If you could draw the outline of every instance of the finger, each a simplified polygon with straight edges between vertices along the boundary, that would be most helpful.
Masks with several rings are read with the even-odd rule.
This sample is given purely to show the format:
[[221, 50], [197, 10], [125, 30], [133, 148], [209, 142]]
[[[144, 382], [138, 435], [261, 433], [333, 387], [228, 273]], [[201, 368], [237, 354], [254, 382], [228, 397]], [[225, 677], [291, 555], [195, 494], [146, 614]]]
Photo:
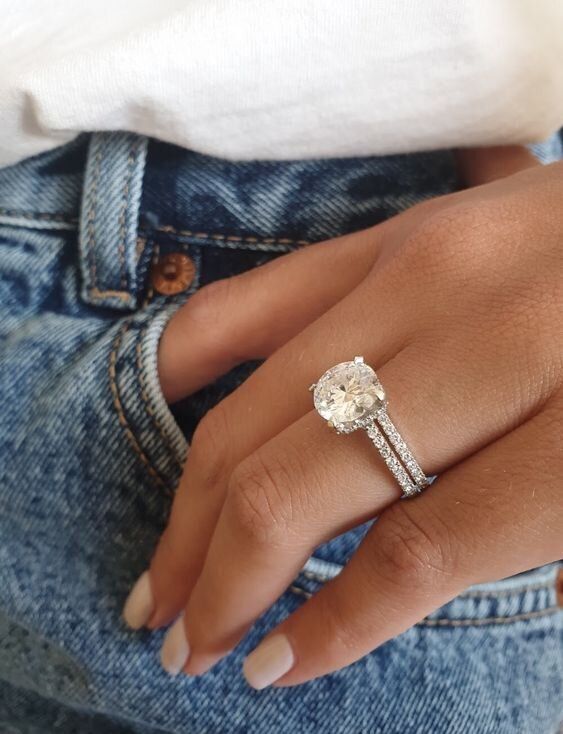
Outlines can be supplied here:
[[563, 552], [563, 540], [559, 529], [563, 510], [561, 479], [563, 460], [560, 444], [563, 405], [553, 407], [441, 476], [424, 494], [414, 500], [396, 503], [383, 514], [343, 572], [268, 636], [245, 662], [245, 676], [256, 689], [273, 683], [284, 686], [295, 685], [346, 666], [403, 631], [472, 584], [491, 581], [558, 559]]
[[159, 347], [159, 376], [163, 392], [168, 402], [174, 402], [207, 384], [237, 364], [252, 359], [265, 358], [353, 289], [365, 276], [377, 258], [385, 226], [380, 227], [308, 247], [238, 276], [218, 281], [201, 289], [173, 316], [163, 334]]
[[383, 466], [375, 449], [370, 451], [368, 436], [359, 433], [342, 440], [322, 423], [316, 413], [311, 412], [262, 448], [235, 470], [204, 564], [182, 619], [190, 647], [190, 656], [184, 671], [197, 675], [207, 670], [237, 644], [255, 619], [286, 589], [317, 545], [373, 517], [380, 508], [397, 499], [399, 492], [390, 475]]
[[[192, 652], [186, 671], [199, 674], [236, 644], [251, 623], [273, 602], [294, 576], [316, 545], [373, 516], [397, 498], [397, 489], [382, 461], [373, 448], [360, 443], [366, 436], [336, 437], [322, 431], [316, 415], [311, 412], [257, 450], [236, 469], [230, 481], [228, 497], [222, 509], [203, 568], [186, 609], [185, 625]], [[486, 408], [495, 400], [509, 405], [521, 380], [509, 358], [504, 369], [496, 357], [483, 357], [476, 370], [459, 373], [456, 353], [443, 348], [439, 362], [424, 342], [404, 349], [378, 371], [389, 395], [392, 416], [428, 475], [438, 473], [512, 428], [519, 409], [494, 413]], [[484, 387], [484, 376], [495, 370], [497, 379]], [[469, 406], [458, 397], [467, 394], [473, 396]], [[393, 396], [409, 395], [409, 401], [393, 400]], [[540, 391], [533, 398], [538, 405], [544, 397]]]
[[525, 169], [541, 165], [538, 160], [527, 148], [520, 146], [498, 146], [496, 147], [459, 149], [456, 153], [459, 171], [464, 182], [467, 187], [479, 186], [513, 174]]

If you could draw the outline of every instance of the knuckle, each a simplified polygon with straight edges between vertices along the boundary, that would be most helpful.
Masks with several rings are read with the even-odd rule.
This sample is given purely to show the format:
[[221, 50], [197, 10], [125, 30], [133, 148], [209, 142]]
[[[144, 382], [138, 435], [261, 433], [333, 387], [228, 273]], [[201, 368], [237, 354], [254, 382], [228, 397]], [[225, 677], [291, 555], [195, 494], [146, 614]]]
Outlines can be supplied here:
[[408, 246], [409, 256], [419, 258], [421, 267], [428, 269], [437, 269], [441, 272], [455, 270], [462, 266], [464, 273], [477, 271], [481, 274], [485, 262], [493, 270], [504, 267], [504, 261], [498, 257], [498, 248], [491, 245], [492, 240], [497, 243], [508, 241], [513, 251], [524, 247], [530, 232], [529, 218], [523, 217], [519, 209], [519, 204], [508, 197], [498, 196], [494, 198], [464, 201], [453, 201], [450, 205], [431, 211], [420, 222], [409, 238]]
[[230, 463], [231, 432], [229, 428], [228, 412], [221, 402], [206, 413], [197, 426], [192, 439], [189, 454], [189, 460], [198, 467], [198, 474], [203, 480], [203, 484], [210, 486], [221, 482], [227, 474]]
[[465, 249], [473, 249], [478, 239], [477, 235], [487, 217], [481, 209], [470, 203], [458, 204], [433, 212], [421, 222], [411, 236], [409, 245], [414, 254], [420, 256], [424, 261], [432, 263], [438, 260], [442, 266], [448, 266], [452, 258], [456, 259], [461, 257]]
[[348, 598], [324, 604], [319, 618], [325, 629], [324, 639], [328, 648], [333, 648], [335, 656], [339, 656], [343, 653], [347, 656], [354, 658], [361, 654], [365, 654], [374, 647], [370, 642], [374, 636], [374, 630], [381, 629], [387, 622], [384, 616], [378, 613], [376, 605], [370, 606], [368, 613], [360, 616], [357, 613], [357, 600]]
[[270, 460], [262, 459], [259, 451], [247, 459], [236, 469], [231, 478], [228, 498], [231, 513], [236, 524], [243, 534], [258, 545], [278, 545], [286, 539], [291, 525], [291, 504], [287, 474], [282, 465]]
[[318, 624], [322, 626], [322, 637], [325, 642], [325, 651], [331, 657], [349, 656], [353, 658], [357, 656], [358, 651], [365, 647], [366, 639], [366, 631], [364, 627], [353, 622], [354, 615], [350, 614], [348, 609], [336, 603], [324, 603], [318, 616]]
[[379, 520], [377, 554], [378, 573], [387, 573], [391, 580], [403, 584], [410, 581], [417, 583], [422, 578], [450, 576], [455, 573], [458, 558], [450, 529], [435, 518], [419, 518], [416, 512], [408, 507], [408, 501], [401, 501], [392, 506]]

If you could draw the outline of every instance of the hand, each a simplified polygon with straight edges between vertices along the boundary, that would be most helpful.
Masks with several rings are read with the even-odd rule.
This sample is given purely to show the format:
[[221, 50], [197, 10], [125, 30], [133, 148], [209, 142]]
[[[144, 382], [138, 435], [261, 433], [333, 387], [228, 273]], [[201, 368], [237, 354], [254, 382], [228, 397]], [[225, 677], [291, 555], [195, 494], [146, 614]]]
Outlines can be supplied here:
[[[159, 356], [162, 385], [170, 401], [186, 395], [247, 358], [267, 358], [259, 370], [204, 418], [195, 434], [169, 522], [149, 569], [132, 593], [124, 614], [133, 626], [160, 627], [186, 611], [169, 632], [163, 648], [163, 663], [170, 672], [202, 673], [234, 648], [256, 618], [285, 590], [317, 545], [377, 515], [378, 519], [343, 572], [274, 630], [244, 664], [251, 685], [294, 685], [346, 666], [412, 625], [471, 585], [491, 581], [555, 560], [563, 554], [563, 164], [528, 169], [475, 188], [420, 204], [380, 226], [294, 253], [261, 268], [202, 289], [172, 319], [162, 338]], [[362, 430], [344, 437], [331, 432], [313, 408], [308, 387], [330, 366], [360, 354], [376, 369], [389, 399], [389, 413], [427, 475], [439, 474], [439, 479], [416, 499], [397, 501], [400, 490]], [[508, 149], [465, 156], [465, 169], [475, 184], [531, 164], [524, 152]]]

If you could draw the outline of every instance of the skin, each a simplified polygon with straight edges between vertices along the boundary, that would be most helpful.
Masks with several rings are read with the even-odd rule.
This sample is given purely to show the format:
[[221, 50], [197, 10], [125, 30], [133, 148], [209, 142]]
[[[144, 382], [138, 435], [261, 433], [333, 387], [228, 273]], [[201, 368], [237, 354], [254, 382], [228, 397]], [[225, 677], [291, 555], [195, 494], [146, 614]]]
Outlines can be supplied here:
[[[150, 565], [150, 581], [156, 605], [148, 626], [154, 629], [171, 622], [182, 610], [191, 653], [184, 672], [200, 675], [233, 649], [259, 615], [283, 593], [316, 545], [375, 516], [379, 518], [344, 571], [272, 632], [288, 635], [297, 662], [275, 685], [295, 685], [346, 666], [409, 627], [471, 585], [491, 581], [559, 559], [563, 551], [563, 164], [539, 167], [522, 148], [501, 148], [463, 154], [459, 160], [471, 189], [423, 203], [378, 226], [297, 252], [250, 272], [203, 288], [171, 320], [160, 343], [159, 368], [164, 393], [170, 402], [190, 394], [243, 360], [259, 357], [267, 360], [250, 378], [203, 419], [194, 437], [169, 522]], [[330, 366], [362, 354], [386, 387], [390, 414], [427, 475], [439, 474], [438, 480], [417, 498], [399, 502], [398, 486], [362, 430], [346, 437], [333, 434], [314, 410], [308, 387]]]

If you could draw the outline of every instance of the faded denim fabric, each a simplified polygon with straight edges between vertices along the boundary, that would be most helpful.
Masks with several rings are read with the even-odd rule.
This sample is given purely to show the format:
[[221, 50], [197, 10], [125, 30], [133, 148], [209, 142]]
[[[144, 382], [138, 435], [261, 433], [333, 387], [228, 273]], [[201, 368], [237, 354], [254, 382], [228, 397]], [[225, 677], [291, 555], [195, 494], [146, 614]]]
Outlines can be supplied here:
[[[355, 530], [321, 547], [289, 589], [260, 620], [236, 651], [203, 677], [170, 679], [158, 666], [162, 633], [130, 633], [119, 620], [123, 602], [135, 578], [146, 566], [166, 520], [191, 433], [201, 416], [253, 368], [247, 364], [170, 410], [162, 399], [156, 367], [156, 350], [161, 331], [174, 309], [205, 283], [251, 268], [298, 247], [374, 224], [423, 199], [453, 190], [457, 183], [451, 155], [447, 153], [327, 161], [230, 163], [124, 133], [83, 135], [73, 143], [0, 171], [0, 710], [0, 733], [161, 734], [274, 734], [278, 732], [354, 734], [554, 734], [563, 718], [563, 613], [556, 607], [556, 564], [470, 590], [349, 668], [293, 689], [249, 690], [240, 673], [242, 658], [266, 632], [339, 571], [359, 542], [363, 529]], [[171, 252], [186, 252], [196, 265], [196, 276], [188, 292], [169, 299], [154, 292], [148, 279], [152, 260]], [[560, 138], [535, 150], [546, 160], [562, 157]]]

